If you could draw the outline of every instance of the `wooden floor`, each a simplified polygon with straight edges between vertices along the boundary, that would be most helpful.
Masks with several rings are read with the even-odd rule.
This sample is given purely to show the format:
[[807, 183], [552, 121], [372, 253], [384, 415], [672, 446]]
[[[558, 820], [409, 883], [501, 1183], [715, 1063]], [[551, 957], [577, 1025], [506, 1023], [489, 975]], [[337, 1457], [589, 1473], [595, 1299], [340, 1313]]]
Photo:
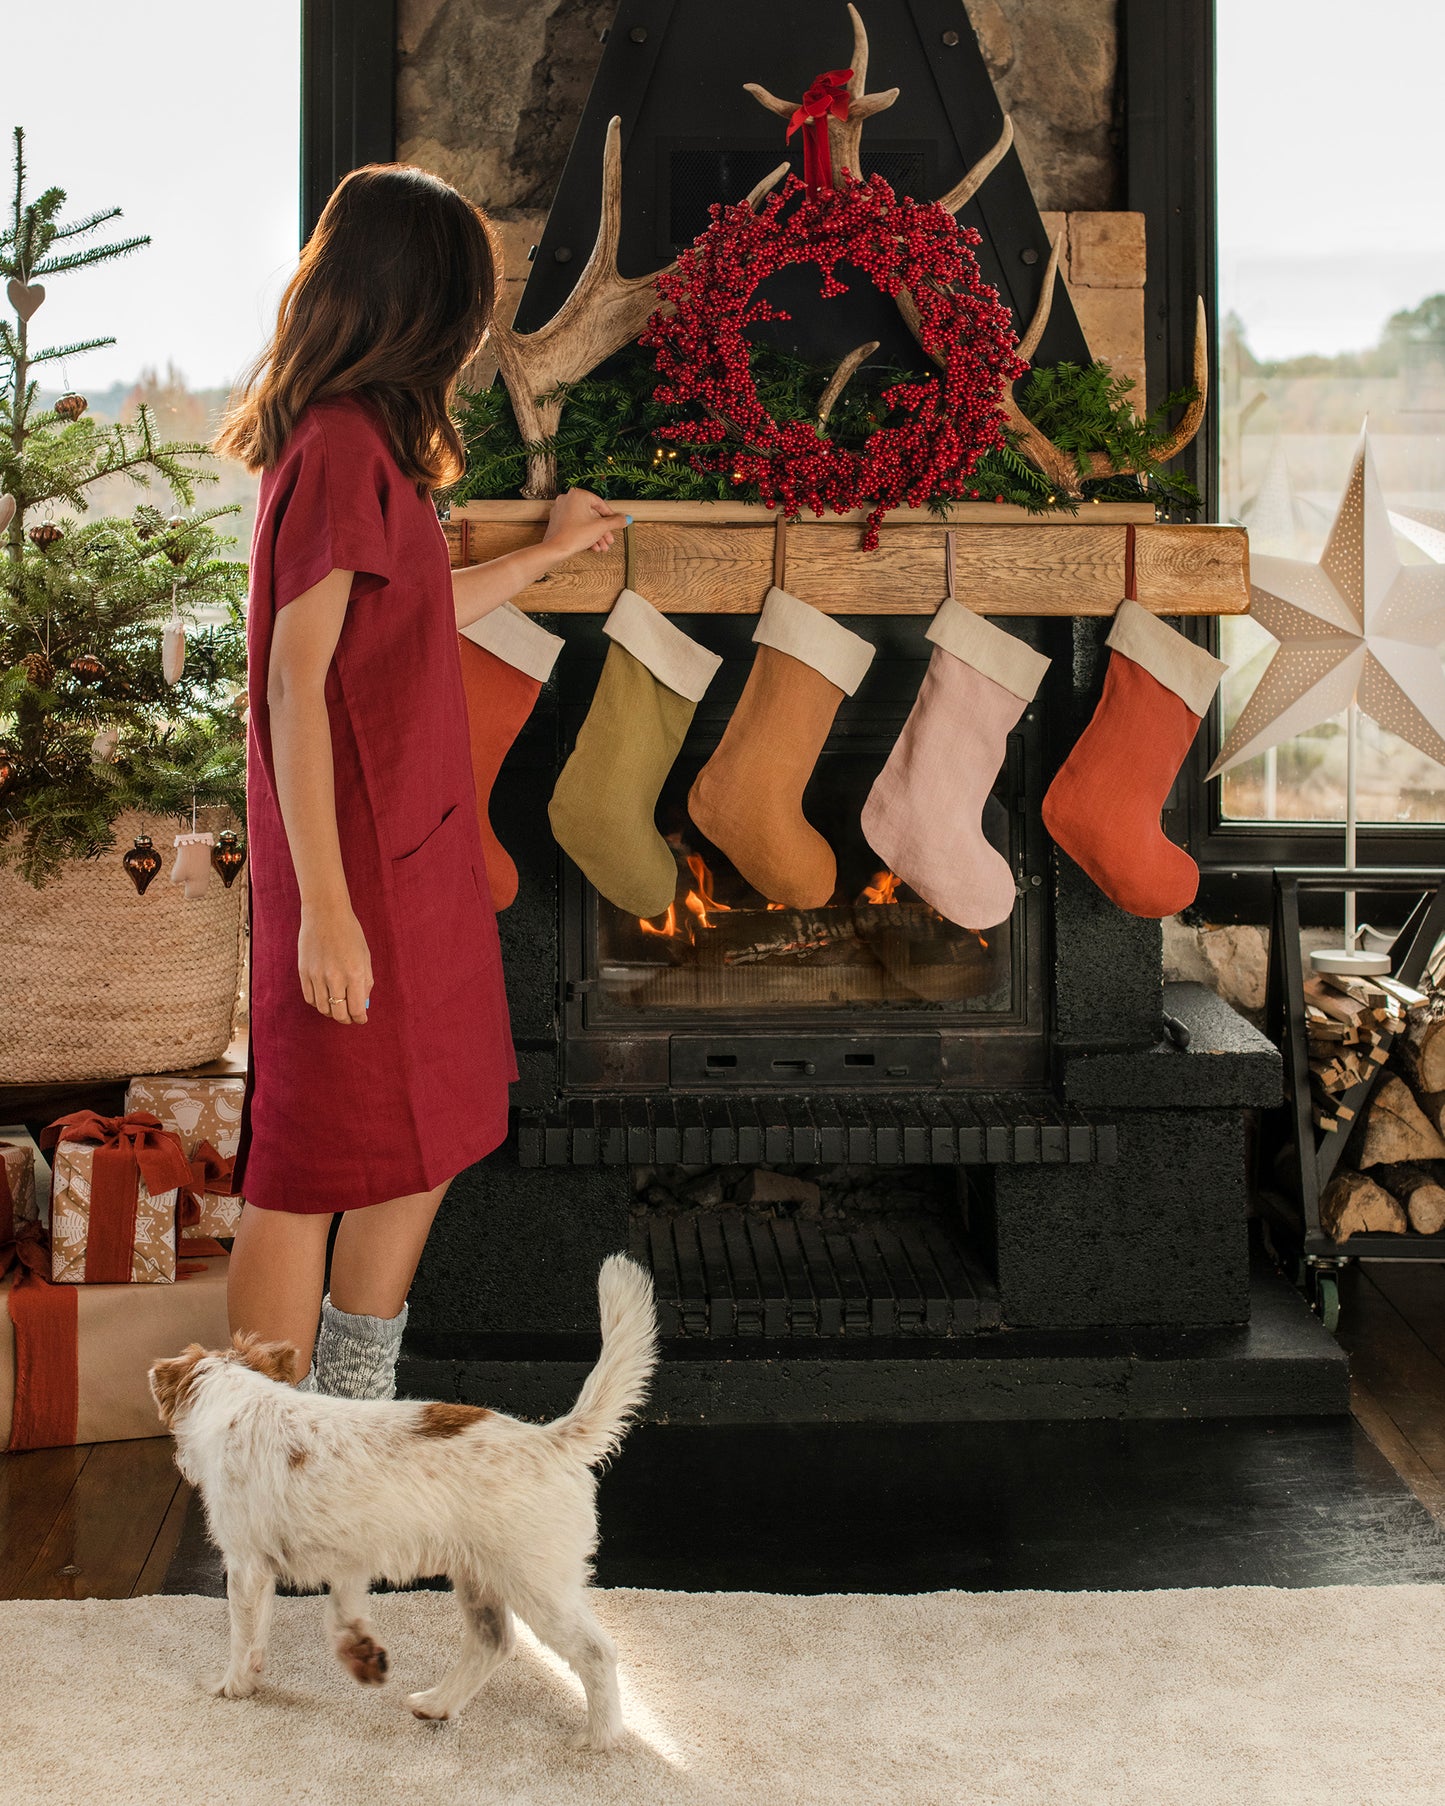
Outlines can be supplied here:
[[[182, 1533], [190, 1492], [175, 1468], [169, 1438], [0, 1455], [0, 1598], [120, 1598], [159, 1590]], [[1360, 1427], [1436, 1521], [1445, 1526], [1445, 1269], [1417, 1263], [1348, 1268], [1343, 1276], [1340, 1339], [1352, 1354], [1354, 1414]]]

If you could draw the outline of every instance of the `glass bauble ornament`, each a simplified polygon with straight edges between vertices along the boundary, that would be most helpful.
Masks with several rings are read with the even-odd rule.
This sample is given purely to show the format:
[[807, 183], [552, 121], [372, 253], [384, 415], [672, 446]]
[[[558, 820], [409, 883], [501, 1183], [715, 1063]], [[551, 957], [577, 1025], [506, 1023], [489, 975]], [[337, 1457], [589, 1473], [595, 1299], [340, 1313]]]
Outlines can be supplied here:
[[237, 832], [233, 830], [224, 830], [219, 833], [217, 844], [210, 854], [210, 864], [221, 877], [226, 888], [230, 888], [245, 865], [246, 851]]
[[136, 838], [132, 848], [123, 855], [123, 864], [133, 883], [138, 894], [143, 895], [149, 885], [161, 869], [162, 859], [149, 836], [141, 835]]

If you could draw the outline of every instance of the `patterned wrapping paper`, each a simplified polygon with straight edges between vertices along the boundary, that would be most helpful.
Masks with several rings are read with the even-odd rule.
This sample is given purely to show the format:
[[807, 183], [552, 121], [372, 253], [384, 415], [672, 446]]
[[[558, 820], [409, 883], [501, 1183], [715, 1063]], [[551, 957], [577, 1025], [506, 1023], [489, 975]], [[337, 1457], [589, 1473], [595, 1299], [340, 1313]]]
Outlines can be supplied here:
[[19, 1141], [0, 1133], [0, 1201], [1, 1206], [8, 1195], [11, 1207], [12, 1226], [17, 1227], [22, 1223], [38, 1221], [40, 1215], [37, 1197], [35, 1166], [35, 1151], [32, 1143]]
[[[51, 1230], [51, 1279], [57, 1283], [84, 1284], [91, 1203], [92, 1167], [97, 1148], [91, 1143], [63, 1141], [54, 1149]], [[138, 1177], [135, 1239], [130, 1272], [131, 1283], [171, 1283], [176, 1276], [178, 1188], [151, 1195], [143, 1177]]]
[[[225, 1159], [233, 1160], [238, 1148], [246, 1081], [238, 1077], [147, 1075], [131, 1079], [126, 1095], [125, 1111], [147, 1110], [178, 1135], [188, 1159], [194, 1159], [200, 1143], [207, 1142]], [[244, 1199], [208, 1191], [199, 1197], [199, 1219], [186, 1225], [186, 1233], [199, 1236], [230, 1237], [235, 1235]]]

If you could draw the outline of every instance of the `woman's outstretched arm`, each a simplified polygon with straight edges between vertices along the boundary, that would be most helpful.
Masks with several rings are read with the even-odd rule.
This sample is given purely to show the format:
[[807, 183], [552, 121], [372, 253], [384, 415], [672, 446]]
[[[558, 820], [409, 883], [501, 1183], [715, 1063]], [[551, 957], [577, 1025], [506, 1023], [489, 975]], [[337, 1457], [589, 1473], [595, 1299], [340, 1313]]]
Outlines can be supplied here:
[[372, 981], [371, 959], [362, 928], [353, 911], [342, 862], [336, 814], [334, 770], [325, 682], [344, 622], [354, 573], [336, 569], [280, 611], [274, 625], [267, 679], [267, 700], [277, 796], [300, 892], [301, 920], [298, 948], [298, 976], [307, 1002], [333, 1021], [364, 1025]]
[[453, 572], [453, 592], [458, 629], [464, 628], [509, 600], [564, 559], [586, 550], [604, 551], [631, 518], [613, 513], [611, 504], [584, 490], [570, 490], [555, 500], [543, 539], [480, 565], [463, 568]]

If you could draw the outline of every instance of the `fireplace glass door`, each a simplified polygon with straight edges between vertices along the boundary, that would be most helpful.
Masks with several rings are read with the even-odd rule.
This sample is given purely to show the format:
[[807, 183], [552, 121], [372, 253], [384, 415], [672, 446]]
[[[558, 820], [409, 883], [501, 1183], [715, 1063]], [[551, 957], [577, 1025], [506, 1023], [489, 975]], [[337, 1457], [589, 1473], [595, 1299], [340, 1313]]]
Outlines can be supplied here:
[[[674, 852], [678, 873], [675, 899], [664, 915], [650, 920], [627, 915], [589, 890], [590, 952], [588, 1024], [665, 1022], [714, 1014], [743, 1020], [854, 1011], [980, 1013], [1010, 1012], [1015, 1003], [1014, 919], [978, 933], [950, 923], [885, 868], [861, 835], [860, 812], [892, 738], [851, 736], [824, 749], [804, 799], [804, 813], [837, 855], [837, 885], [829, 901], [811, 909], [784, 907], [759, 894], [690, 821], [686, 795], [706, 753], [679, 758], [658, 804], [657, 823]], [[1013, 745], [984, 815], [988, 840], [1017, 872], [1020, 865], [1008, 803], [1021, 750]]]

